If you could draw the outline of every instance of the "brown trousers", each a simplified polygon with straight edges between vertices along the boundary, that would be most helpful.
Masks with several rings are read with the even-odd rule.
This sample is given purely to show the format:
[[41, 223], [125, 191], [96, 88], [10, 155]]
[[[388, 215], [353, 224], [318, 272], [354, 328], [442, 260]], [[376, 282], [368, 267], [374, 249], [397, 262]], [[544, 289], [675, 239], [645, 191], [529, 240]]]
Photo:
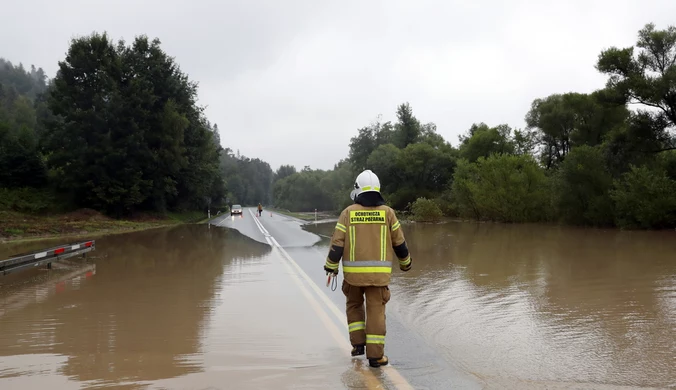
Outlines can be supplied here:
[[[366, 354], [369, 359], [378, 359], [383, 357], [386, 331], [386, 319], [385, 308], [386, 304], [390, 299], [390, 292], [388, 286], [353, 286], [343, 280], [342, 290], [346, 297], [346, 310], [350, 341], [353, 346], [366, 344]], [[366, 309], [364, 309], [364, 301], [366, 301]]]

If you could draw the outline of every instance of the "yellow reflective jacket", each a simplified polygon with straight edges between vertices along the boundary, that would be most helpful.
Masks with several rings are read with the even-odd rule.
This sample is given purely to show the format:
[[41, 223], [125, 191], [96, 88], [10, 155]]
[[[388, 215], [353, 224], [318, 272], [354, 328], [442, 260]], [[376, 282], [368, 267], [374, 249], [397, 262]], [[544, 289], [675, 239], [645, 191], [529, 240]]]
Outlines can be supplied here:
[[393, 210], [389, 207], [384, 205], [372, 207], [366, 207], [359, 204], [353, 204], [342, 211], [332, 237], [330, 250], [326, 262], [326, 267], [334, 270], [338, 269], [339, 263], [342, 258], [345, 281], [351, 285], [358, 286], [387, 286], [390, 281], [392, 266], [392, 251], [399, 260], [399, 264], [403, 267], [410, 264], [410, 258], [401, 226]]

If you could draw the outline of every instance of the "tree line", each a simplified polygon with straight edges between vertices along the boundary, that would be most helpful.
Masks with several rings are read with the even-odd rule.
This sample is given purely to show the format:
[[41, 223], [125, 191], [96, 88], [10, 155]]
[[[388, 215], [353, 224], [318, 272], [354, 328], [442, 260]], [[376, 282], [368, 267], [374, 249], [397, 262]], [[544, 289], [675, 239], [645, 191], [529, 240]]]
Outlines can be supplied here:
[[[397, 106], [395, 122], [378, 120], [364, 127], [350, 140], [348, 155], [328, 171], [282, 165], [274, 172], [268, 163], [221, 146], [217, 125], [209, 122], [197, 100], [197, 86], [160, 47], [160, 40], [139, 36], [130, 44], [111, 41], [105, 33], [73, 39], [54, 79], [48, 79], [42, 70], [0, 61], [0, 197], [6, 208], [8, 196], [15, 193], [16, 203], [40, 192], [57, 204], [93, 208], [116, 216], [138, 212], [197, 209], [233, 204], [253, 205], [261, 203], [296, 211], [339, 210], [352, 202], [348, 197], [357, 174], [368, 167], [379, 175], [387, 202], [397, 210], [408, 212], [421, 219], [437, 219], [440, 215], [506, 222], [562, 222], [582, 225], [645, 228], [676, 228], [676, 26], [659, 31], [650, 23], [639, 31], [635, 47], [611, 48], [601, 51], [595, 68], [609, 78], [605, 87], [590, 94], [570, 92], [535, 99], [525, 116], [526, 128], [516, 130], [505, 124], [475, 123], [459, 138], [457, 148], [438, 134], [435, 123], [418, 120], [408, 102]], [[33, 211], [49, 208], [50, 202], [35, 202]]]
[[221, 148], [217, 127], [206, 119], [203, 108], [197, 104], [197, 85], [182, 72], [176, 62], [161, 49], [159, 40], [150, 40], [145, 36], [139, 36], [130, 44], [120, 41], [115, 43], [105, 34], [94, 33], [88, 36], [73, 39], [54, 79], [48, 81], [42, 69], [28, 71], [5, 60], [0, 62], [0, 187], [5, 198], [14, 193], [24, 194], [39, 191], [56, 201], [43, 204], [65, 204], [71, 207], [88, 207], [121, 217], [139, 211], [193, 210], [224, 198], [225, 186], [219, 167]]
[[295, 210], [340, 209], [351, 202], [347, 198], [356, 174], [364, 169], [371, 169], [380, 176], [387, 202], [396, 209], [412, 211], [422, 219], [435, 219], [442, 215], [506, 222], [557, 222], [593, 226], [615, 226], [633, 228], [676, 228], [676, 26], [658, 31], [652, 23], [640, 30], [635, 47], [605, 49], [599, 55], [595, 69], [608, 76], [606, 87], [589, 94], [571, 92], [535, 99], [525, 117], [526, 128], [521, 130], [502, 124], [493, 127], [483, 123], [474, 124], [459, 139], [459, 147], [454, 147], [437, 133], [434, 123], [423, 123], [415, 117], [409, 104], [402, 104], [396, 109], [397, 122], [375, 122], [359, 130], [350, 142], [349, 156], [329, 171], [304, 169], [300, 173], [283, 166], [277, 171], [273, 188], [274, 204]]

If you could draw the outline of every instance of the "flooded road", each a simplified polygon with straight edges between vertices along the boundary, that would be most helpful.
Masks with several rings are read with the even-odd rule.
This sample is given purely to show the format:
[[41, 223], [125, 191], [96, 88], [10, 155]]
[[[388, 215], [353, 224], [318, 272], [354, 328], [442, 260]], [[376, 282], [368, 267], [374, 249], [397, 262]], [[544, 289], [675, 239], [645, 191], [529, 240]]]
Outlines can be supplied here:
[[[207, 389], [346, 389], [548, 388], [560, 389], [670, 388], [676, 385], [676, 235], [672, 232], [623, 232], [520, 225], [440, 224], [403, 226], [415, 261], [411, 273], [394, 272], [388, 314], [387, 353], [393, 364], [385, 370], [369, 369], [362, 359], [350, 359], [342, 293], [328, 289], [322, 267], [328, 248], [328, 239], [302, 230], [296, 220], [267, 212], [258, 220], [247, 209], [243, 217], [222, 217], [207, 225], [182, 226], [99, 238], [87, 259], [71, 259], [56, 263], [53, 269], [30, 270], [0, 277], [0, 389], [50, 388]], [[62, 243], [58, 241], [0, 245], [0, 257]], [[324, 236], [332, 234], [333, 224], [305, 226]]]
[[[627, 232], [539, 226], [459, 223], [438, 225], [411, 224], [404, 227], [415, 263], [412, 272], [395, 276], [392, 288], [392, 309], [402, 318], [406, 326], [417, 331], [447, 359], [454, 362], [496, 388], [604, 388], [639, 387], [676, 388], [676, 234], [672, 232]], [[328, 235], [332, 229], [319, 226], [316, 231]]]
[[[251, 240], [235, 231], [200, 225], [112, 236], [97, 240], [97, 248], [88, 259], [58, 262], [52, 270], [30, 270], [3, 278], [0, 299], [0, 389], [50, 388], [206, 388], [314, 388], [328, 378], [344, 378], [323, 388], [345, 388], [355, 370], [325, 331], [319, 319], [303, 301], [301, 293], [293, 284], [278, 261], [271, 257], [271, 247]], [[289, 337], [297, 334], [300, 328], [304, 337]]]

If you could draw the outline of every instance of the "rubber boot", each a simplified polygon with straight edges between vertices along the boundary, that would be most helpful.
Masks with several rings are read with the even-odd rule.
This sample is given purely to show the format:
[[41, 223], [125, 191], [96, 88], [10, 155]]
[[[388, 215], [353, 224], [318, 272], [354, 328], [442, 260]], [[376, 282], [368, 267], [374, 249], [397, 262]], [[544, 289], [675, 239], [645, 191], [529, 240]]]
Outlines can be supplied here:
[[387, 365], [389, 362], [387, 356], [384, 356], [379, 359], [369, 359], [369, 363], [371, 367], [378, 367]]
[[363, 345], [359, 345], [353, 346], [351, 353], [351, 356], [355, 356], [364, 355], [365, 353], [365, 345], [361, 344]]

